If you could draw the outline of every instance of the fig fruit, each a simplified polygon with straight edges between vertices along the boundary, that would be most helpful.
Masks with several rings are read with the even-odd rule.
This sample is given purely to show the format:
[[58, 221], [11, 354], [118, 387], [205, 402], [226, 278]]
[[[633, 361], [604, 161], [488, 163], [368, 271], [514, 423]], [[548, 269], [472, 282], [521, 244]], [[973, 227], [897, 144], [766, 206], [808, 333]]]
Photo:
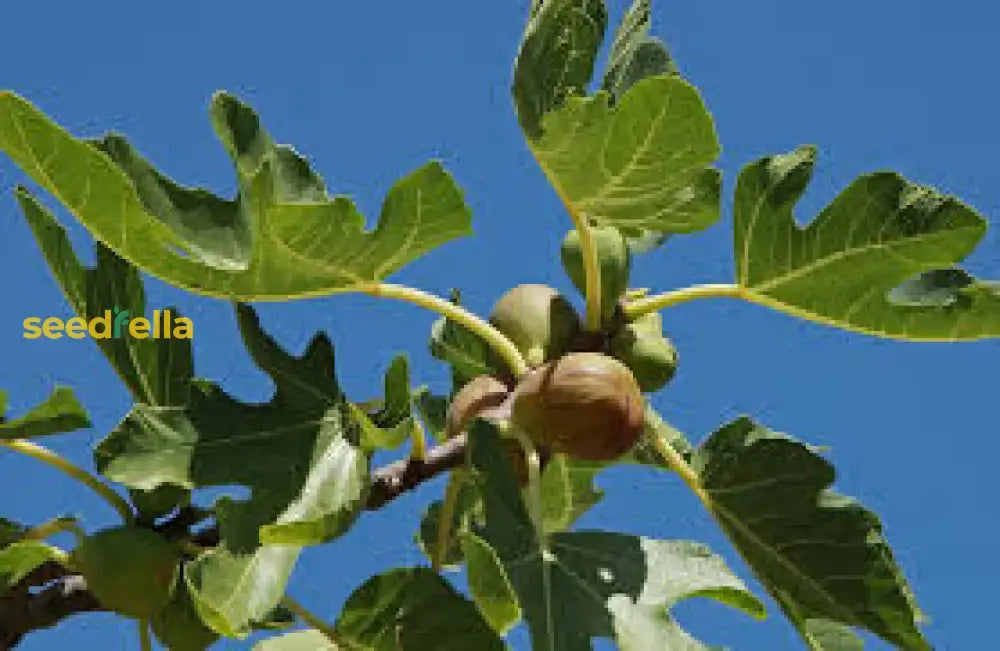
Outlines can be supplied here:
[[507, 400], [510, 390], [503, 382], [493, 376], [481, 375], [472, 379], [459, 390], [452, 399], [447, 411], [445, 437], [450, 438], [466, 430], [473, 419], [481, 415], [485, 417], [504, 415], [498, 411]]
[[212, 645], [219, 638], [219, 634], [207, 627], [198, 615], [188, 590], [183, 586], [179, 586], [168, 605], [151, 620], [152, 631], [163, 645], [171, 651], [203, 651]]
[[677, 353], [672, 343], [662, 334], [662, 321], [659, 314], [654, 312], [643, 316], [623, 326], [612, 338], [610, 344], [610, 352], [614, 357], [622, 362], [630, 369], [643, 392], [654, 392], [666, 385], [674, 376], [677, 365]]
[[84, 539], [71, 554], [72, 566], [85, 577], [89, 589], [103, 606], [124, 616], [142, 619], [151, 618], [164, 609], [171, 599], [179, 572], [180, 552], [175, 546], [153, 531], [139, 527], [123, 526], [101, 531]]
[[524, 377], [513, 393], [512, 422], [527, 433], [535, 443], [556, 452], [563, 452], [577, 459], [597, 461], [613, 460], [631, 449], [641, 434], [643, 427], [644, 402], [638, 384], [627, 367], [614, 358], [595, 352], [580, 352], [571, 354], [534, 370]]
[[506, 293], [494, 306], [490, 315], [490, 323], [510, 339], [521, 352], [529, 366], [537, 366], [548, 360], [553, 359], [568, 350], [580, 329], [579, 317], [571, 304], [553, 288], [539, 284], [526, 284], [515, 287]]
[[[630, 269], [630, 253], [626, 240], [617, 228], [608, 226], [599, 226], [589, 229], [596, 249], [600, 272], [602, 321], [607, 322], [614, 312], [617, 301], [627, 288]], [[586, 280], [579, 231], [575, 229], [568, 232], [562, 243], [560, 254], [564, 268], [575, 286], [582, 295], [586, 296]]]

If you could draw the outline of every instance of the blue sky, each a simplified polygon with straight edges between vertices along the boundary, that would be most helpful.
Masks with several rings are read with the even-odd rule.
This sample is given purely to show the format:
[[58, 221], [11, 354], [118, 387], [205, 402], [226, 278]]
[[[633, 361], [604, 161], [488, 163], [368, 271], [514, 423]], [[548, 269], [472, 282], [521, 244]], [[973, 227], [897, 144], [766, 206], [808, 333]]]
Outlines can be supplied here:
[[[544, 282], [571, 293], [555, 254], [569, 219], [525, 147], [509, 98], [510, 69], [529, 1], [350, 2], [72, 3], [39, 0], [4, 5], [0, 36], [0, 86], [24, 95], [77, 135], [120, 130], [162, 169], [183, 182], [232, 192], [233, 173], [209, 126], [205, 107], [213, 90], [228, 89], [252, 103], [277, 139], [307, 153], [335, 191], [353, 195], [367, 215], [374, 216], [391, 182], [431, 158], [442, 158], [463, 188], [474, 211], [475, 236], [447, 245], [392, 279], [442, 294], [459, 286], [467, 305], [483, 314], [504, 290], [521, 282]], [[962, 198], [994, 222], [1000, 211], [995, 155], [1000, 139], [994, 65], [1000, 54], [994, 31], [1000, 8], [976, 0], [803, 3], [792, 0], [716, 3], [674, 0], [654, 2], [654, 31], [668, 42], [684, 74], [703, 91], [723, 142], [725, 214], [720, 224], [701, 234], [677, 238], [635, 264], [635, 283], [663, 290], [696, 282], [728, 282], [732, 275], [729, 203], [736, 173], [746, 162], [808, 142], [821, 148], [816, 178], [798, 213], [805, 221], [859, 173], [888, 168]], [[831, 448], [841, 492], [856, 496], [882, 516], [890, 540], [930, 620], [926, 632], [937, 649], [979, 649], [994, 636], [993, 587], [998, 581], [995, 463], [1000, 447], [995, 428], [993, 371], [1000, 363], [996, 342], [953, 345], [897, 343], [848, 334], [729, 301], [689, 303], [663, 315], [681, 355], [678, 378], [653, 400], [668, 419], [697, 440], [737, 414], [750, 414], [770, 427]], [[51, 439], [52, 447], [81, 464], [90, 464], [89, 449], [128, 409], [130, 399], [94, 346], [86, 341], [21, 339], [22, 318], [69, 313], [8, 191], [25, 177], [0, 158], [0, 272], [6, 296], [0, 314], [0, 386], [9, 392], [14, 413], [42, 399], [56, 382], [72, 385], [93, 416], [94, 429]], [[318, 328], [328, 331], [337, 347], [339, 376], [351, 397], [361, 400], [379, 393], [383, 371], [395, 353], [407, 350], [420, 380], [443, 390], [447, 374], [425, 351], [432, 316], [406, 305], [344, 296], [262, 307], [264, 324], [297, 353]], [[346, 538], [307, 552], [291, 583], [291, 592], [320, 614], [333, 619], [348, 592], [378, 570], [422, 561], [411, 541], [423, 505], [443, 488], [437, 481], [362, 521]], [[580, 525], [665, 538], [689, 537], [706, 541], [752, 581], [731, 547], [677, 480], [651, 472], [615, 470], [600, 479], [609, 496]], [[151, 304], [177, 304], [196, 321], [196, 369], [246, 399], [266, 399], [271, 388], [240, 348], [229, 307], [150, 281]], [[45, 466], [0, 454], [0, 515], [31, 522], [60, 513], [79, 514], [91, 529], [112, 522], [112, 511]], [[681, 621], [704, 640], [743, 651], [802, 648], [774, 606], [763, 624], [709, 603], [690, 603], [677, 610]], [[27, 640], [22, 649], [135, 649], [134, 624], [100, 613], [77, 617]], [[1000, 231], [990, 233], [968, 266], [981, 276], [1000, 279]], [[616, 21], [627, 2], [609, 2]], [[248, 648], [246, 641], [218, 648]]]

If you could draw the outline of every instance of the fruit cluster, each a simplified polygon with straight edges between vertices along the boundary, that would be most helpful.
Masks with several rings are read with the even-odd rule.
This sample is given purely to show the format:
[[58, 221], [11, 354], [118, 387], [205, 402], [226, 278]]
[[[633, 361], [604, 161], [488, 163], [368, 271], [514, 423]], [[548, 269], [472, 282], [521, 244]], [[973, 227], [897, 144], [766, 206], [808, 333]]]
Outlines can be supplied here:
[[[649, 313], [630, 322], [622, 316], [621, 302], [627, 291], [631, 261], [628, 242], [616, 227], [593, 227], [590, 232], [600, 270], [601, 326], [598, 332], [586, 332], [573, 305], [553, 288], [538, 284], [524, 284], [511, 289], [494, 305], [489, 322], [513, 342], [532, 369], [517, 381], [485, 375], [472, 379], [456, 393], [449, 408], [448, 429], [451, 436], [463, 430], [477, 417], [503, 421], [525, 432], [543, 454], [555, 452], [590, 461], [610, 461], [630, 451], [643, 431], [644, 399], [641, 393], [658, 391], [674, 376], [678, 355], [669, 339], [664, 336], [659, 313]], [[561, 258], [566, 272], [581, 294], [586, 294], [584, 264], [579, 232], [569, 231], [561, 246]], [[517, 445], [507, 450], [523, 483], [524, 460]]]

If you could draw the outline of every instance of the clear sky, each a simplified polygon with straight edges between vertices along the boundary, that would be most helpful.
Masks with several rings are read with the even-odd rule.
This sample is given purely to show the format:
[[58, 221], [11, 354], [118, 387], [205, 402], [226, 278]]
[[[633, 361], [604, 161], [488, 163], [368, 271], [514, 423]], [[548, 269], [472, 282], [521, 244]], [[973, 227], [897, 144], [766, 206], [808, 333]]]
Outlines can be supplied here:
[[[16, 90], [79, 136], [119, 130], [175, 179], [230, 193], [233, 173], [210, 128], [205, 108], [212, 91], [227, 88], [252, 103], [279, 142], [291, 143], [311, 158], [335, 192], [352, 194], [371, 220], [391, 182], [431, 158], [442, 158], [461, 184], [474, 211], [475, 236], [447, 245], [393, 278], [440, 294], [459, 286], [468, 305], [483, 314], [505, 289], [522, 282], [544, 282], [570, 292], [555, 252], [570, 221], [524, 145], [509, 97], [510, 70], [529, 0], [403, 2], [64, 2], [5, 2], [0, 10], [0, 88]], [[717, 122], [723, 147], [725, 213], [720, 223], [703, 234], [681, 237], [636, 263], [636, 284], [660, 289], [732, 279], [730, 195], [737, 170], [756, 157], [815, 142], [821, 153], [814, 182], [799, 212], [805, 221], [859, 173], [889, 168], [959, 196], [995, 222], [1000, 210], [996, 68], [1000, 7], [980, 1], [846, 0], [840, 2], [654, 0], [654, 31], [668, 42], [684, 74], [702, 90]], [[654, 401], [668, 419], [697, 440], [736, 415], [747, 413], [773, 428], [831, 448], [840, 491], [857, 497], [883, 517], [888, 538], [931, 621], [925, 630], [936, 648], [951, 651], [986, 648], [995, 635], [997, 455], [995, 370], [1000, 366], [1000, 345], [994, 342], [950, 345], [896, 343], [843, 333], [723, 299], [688, 304], [665, 314], [664, 323], [680, 351], [679, 377]], [[93, 417], [94, 429], [50, 439], [53, 448], [89, 466], [89, 448], [128, 411], [129, 397], [92, 342], [21, 339], [22, 318], [66, 314], [68, 309], [15, 205], [9, 188], [26, 179], [0, 157], [0, 269], [4, 298], [0, 314], [0, 386], [9, 392], [14, 413], [44, 398], [55, 382], [73, 386]], [[347, 296], [261, 307], [265, 326], [296, 353], [317, 329], [327, 330], [338, 349], [337, 369], [348, 394], [360, 401], [379, 393], [384, 369], [397, 351], [408, 351], [419, 380], [444, 390], [447, 373], [425, 351], [432, 316], [409, 306]], [[321, 615], [333, 618], [349, 591], [380, 569], [423, 562], [411, 541], [423, 505], [444, 489], [439, 481], [364, 519], [347, 537], [304, 554], [290, 591]], [[608, 497], [580, 526], [707, 542], [762, 594], [730, 546], [679, 482], [669, 475], [629, 469], [601, 476]], [[241, 350], [229, 306], [149, 281], [150, 303], [178, 305], [195, 319], [196, 370], [245, 399], [266, 399], [271, 387]], [[79, 514], [90, 529], [112, 522], [113, 512], [72, 482], [33, 462], [0, 453], [0, 515], [31, 522], [62, 513]], [[714, 604], [699, 601], [678, 609], [680, 620], [701, 639], [741, 651], [797, 650], [802, 644], [769, 601], [770, 618], [761, 624]], [[135, 624], [100, 613], [77, 617], [25, 641], [23, 649], [135, 649]], [[979, 276], [1000, 279], [1000, 229], [990, 233], [969, 266]], [[628, 3], [610, 2], [614, 22]], [[524, 633], [514, 635], [517, 648], [528, 648]], [[249, 648], [247, 642], [231, 642], [219, 648]]]

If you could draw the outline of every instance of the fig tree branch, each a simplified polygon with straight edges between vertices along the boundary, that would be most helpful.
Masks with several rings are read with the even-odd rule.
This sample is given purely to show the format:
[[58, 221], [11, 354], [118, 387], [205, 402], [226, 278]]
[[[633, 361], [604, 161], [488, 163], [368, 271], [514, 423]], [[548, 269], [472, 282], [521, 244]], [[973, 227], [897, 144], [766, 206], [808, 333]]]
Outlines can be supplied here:
[[[54, 626], [67, 617], [78, 613], [105, 610], [86, 588], [86, 581], [61, 564], [50, 561], [42, 565], [5, 593], [0, 592], [0, 651], [13, 648], [30, 632]], [[372, 473], [371, 486], [365, 508], [370, 511], [380, 509], [395, 498], [446, 471], [463, 463], [467, 445], [467, 434], [462, 433], [428, 450], [422, 460], [412, 458], [402, 459], [377, 469]], [[219, 540], [218, 530], [213, 527], [199, 533], [193, 542], [203, 546], [214, 546]], [[169, 520], [156, 528], [161, 531], [168, 532], [179, 528]], [[183, 511], [177, 517], [181, 519], [191, 517]]]

